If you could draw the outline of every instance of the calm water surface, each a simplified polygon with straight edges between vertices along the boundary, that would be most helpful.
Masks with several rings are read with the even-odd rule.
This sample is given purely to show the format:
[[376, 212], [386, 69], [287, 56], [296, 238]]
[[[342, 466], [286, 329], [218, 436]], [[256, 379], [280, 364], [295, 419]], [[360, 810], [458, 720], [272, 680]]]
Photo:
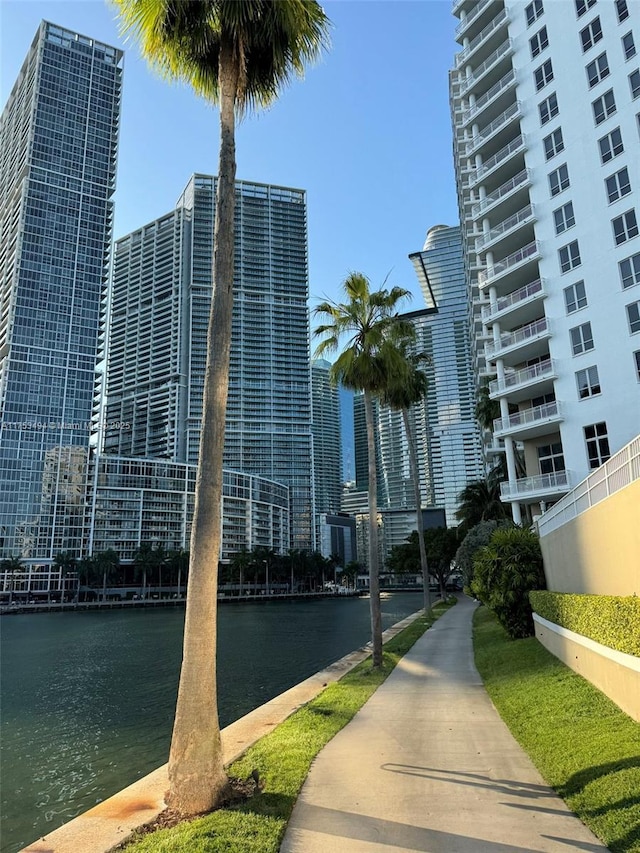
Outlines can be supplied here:
[[[13, 853], [167, 761], [179, 671], [184, 613], [182, 609], [148, 610], [11, 615], [0, 620], [2, 648], [2, 690], [0, 806], [2, 821], [0, 852]], [[219, 712], [223, 727], [368, 641], [370, 634], [368, 598], [229, 605], [219, 607]], [[409, 592], [382, 595], [384, 629], [419, 609], [422, 597]]]

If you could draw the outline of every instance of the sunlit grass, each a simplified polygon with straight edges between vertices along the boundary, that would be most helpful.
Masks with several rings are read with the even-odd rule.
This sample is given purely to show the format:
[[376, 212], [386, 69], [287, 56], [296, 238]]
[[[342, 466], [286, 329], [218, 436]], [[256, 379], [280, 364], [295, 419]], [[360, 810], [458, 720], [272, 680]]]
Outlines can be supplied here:
[[490, 696], [512, 733], [528, 754], [544, 778], [613, 853], [640, 853], [640, 724], [635, 722], [598, 690], [555, 658], [535, 638], [511, 641], [488, 610], [481, 608], [475, 613], [474, 644], [477, 666]]
[[383, 665], [380, 670], [372, 670], [370, 658], [360, 664], [338, 682], [330, 686], [249, 749], [246, 754], [229, 768], [230, 776], [246, 780], [257, 770], [262, 791], [238, 805], [218, 810], [204, 817], [133, 839], [124, 849], [129, 853], [277, 853], [297, 797], [315, 756], [352, 718], [390, 674], [398, 662], [432, 623], [447, 609], [448, 605], [439, 604], [434, 607], [434, 620], [421, 616], [384, 646]]

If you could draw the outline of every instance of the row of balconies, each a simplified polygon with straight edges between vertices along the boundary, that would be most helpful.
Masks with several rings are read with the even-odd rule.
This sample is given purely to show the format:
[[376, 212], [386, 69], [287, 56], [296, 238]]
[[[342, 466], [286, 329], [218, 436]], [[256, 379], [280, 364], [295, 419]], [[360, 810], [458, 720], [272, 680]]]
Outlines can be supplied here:
[[460, 109], [461, 120], [460, 125], [466, 126], [487, 107], [497, 99], [504, 92], [515, 86], [516, 80], [515, 70], [510, 69], [506, 74], [477, 99], [466, 109]]
[[471, 91], [475, 86], [481, 80], [500, 62], [505, 58], [513, 53], [513, 43], [511, 39], [507, 39], [493, 51], [489, 55], [473, 72], [465, 76], [460, 74], [457, 81], [457, 95], [460, 97]]
[[499, 115], [469, 140], [466, 143], [465, 150], [466, 156], [470, 156], [477, 151], [500, 131], [508, 127], [510, 123], [516, 119], [521, 117], [521, 104], [518, 100], [511, 104]]
[[[466, 63], [477, 49], [494, 33], [508, 22], [507, 11], [503, 8], [469, 43], [462, 51], [455, 56], [455, 65], [458, 70]], [[457, 4], [461, 0], [456, 0]]]
[[496, 243], [501, 239], [516, 232], [521, 227], [530, 224], [536, 219], [533, 205], [529, 204], [523, 208], [507, 218], [475, 239], [476, 252], [486, 251], [492, 245]]

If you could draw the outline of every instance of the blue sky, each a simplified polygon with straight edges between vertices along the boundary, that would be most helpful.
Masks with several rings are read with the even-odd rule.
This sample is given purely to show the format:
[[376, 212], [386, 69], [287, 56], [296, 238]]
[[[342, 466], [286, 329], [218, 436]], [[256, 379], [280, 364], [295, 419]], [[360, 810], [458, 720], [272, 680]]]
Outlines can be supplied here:
[[[341, 281], [352, 269], [364, 272], [377, 287], [390, 274], [388, 283], [410, 289], [415, 296], [405, 309], [416, 310], [425, 306], [407, 254], [422, 248], [427, 229], [436, 224], [457, 224], [448, 99], [448, 73], [456, 47], [453, 39], [454, 21], [449, 0], [328, 0], [324, 6], [332, 22], [331, 48], [302, 81], [295, 81], [268, 112], [246, 118], [237, 129], [237, 178], [302, 188], [308, 192], [310, 303], [322, 298], [338, 298]], [[185, 87], [160, 80], [149, 70], [132, 42], [127, 43], [119, 34], [114, 8], [100, 0], [0, 0], [1, 100], [4, 105], [41, 18], [126, 49], [114, 236], [121, 236], [170, 210], [193, 172], [217, 173], [218, 112]]]

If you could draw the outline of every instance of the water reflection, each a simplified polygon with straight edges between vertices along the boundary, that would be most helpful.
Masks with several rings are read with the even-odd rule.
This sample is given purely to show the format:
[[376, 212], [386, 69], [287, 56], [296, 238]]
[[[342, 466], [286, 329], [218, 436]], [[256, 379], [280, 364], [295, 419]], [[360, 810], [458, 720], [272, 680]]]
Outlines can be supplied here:
[[[166, 762], [176, 697], [184, 613], [180, 608], [159, 610], [10, 615], [2, 620], [2, 718], [1, 775], [2, 853], [12, 853]], [[221, 726], [225, 726], [369, 640], [369, 604], [366, 599], [282, 602], [222, 606], [219, 611], [218, 677]], [[420, 595], [397, 593], [382, 597], [383, 625], [387, 627], [420, 608]]]

